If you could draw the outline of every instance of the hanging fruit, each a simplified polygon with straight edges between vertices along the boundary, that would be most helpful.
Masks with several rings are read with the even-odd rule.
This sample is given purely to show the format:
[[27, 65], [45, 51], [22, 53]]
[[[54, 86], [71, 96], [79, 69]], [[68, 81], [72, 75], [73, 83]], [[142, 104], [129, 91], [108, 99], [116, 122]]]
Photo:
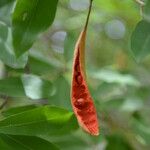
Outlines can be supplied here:
[[72, 83], [71, 95], [72, 105], [73, 109], [78, 121], [80, 126], [87, 132], [92, 135], [99, 135], [98, 119], [97, 116], [96, 110], [91, 96], [88, 88], [86, 80], [85, 63], [85, 44], [87, 27], [91, 10], [92, 6], [92, 0], [91, 0], [88, 14], [87, 18], [86, 23], [82, 32], [81, 32], [75, 47], [74, 54], [73, 66]]

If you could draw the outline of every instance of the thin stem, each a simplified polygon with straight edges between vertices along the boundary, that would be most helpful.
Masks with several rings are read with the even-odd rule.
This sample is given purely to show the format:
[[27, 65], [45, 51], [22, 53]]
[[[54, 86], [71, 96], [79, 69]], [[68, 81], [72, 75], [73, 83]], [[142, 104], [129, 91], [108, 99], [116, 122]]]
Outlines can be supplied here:
[[89, 10], [88, 13], [85, 25], [84, 29], [86, 30], [88, 25], [90, 15], [92, 7], [92, 4], [93, 0], [90, 0]]

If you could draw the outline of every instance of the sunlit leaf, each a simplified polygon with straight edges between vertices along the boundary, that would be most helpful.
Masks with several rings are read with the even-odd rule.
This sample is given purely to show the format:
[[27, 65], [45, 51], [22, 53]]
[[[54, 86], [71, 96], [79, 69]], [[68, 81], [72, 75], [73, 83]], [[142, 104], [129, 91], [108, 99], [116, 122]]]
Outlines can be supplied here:
[[51, 82], [43, 80], [37, 76], [33, 75], [22, 75], [22, 78], [21, 78], [23, 85], [26, 95], [32, 99], [36, 99], [45, 98], [52, 96], [53, 92], [54, 92], [54, 88]]
[[76, 120], [72, 112], [68, 112], [67, 110], [55, 107], [48, 106], [44, 106], [42, 107], [41, 107], [33, 109], [20, 113], [15, 114], [7, 117], [4, 119], [0, 121], [0, 133], [10, 134], [15, 135], [37, 135], [35, 136], [41, 135], [45, 135], [52, 136], [62, 134], [66, 134], [73, 130], [77, 129], [78, 127]]

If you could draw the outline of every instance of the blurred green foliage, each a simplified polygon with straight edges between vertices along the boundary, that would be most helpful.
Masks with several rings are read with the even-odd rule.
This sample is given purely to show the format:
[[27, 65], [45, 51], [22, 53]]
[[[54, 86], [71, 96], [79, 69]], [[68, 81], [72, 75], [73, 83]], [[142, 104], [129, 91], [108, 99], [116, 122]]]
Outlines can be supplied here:
[[31, 4], [30, 0], [20, 0], [16, 1], [10, 0], [1, 0], [0, 3], [0, 99], [0, 149], [5, 150], [23, 150], [27, 149], [46, 150], [55, 150], [59, 149], [64, 150], [150, 150], [150, 108], [150, 59], [149, 55], [150, 45], [150, 0], [146, 1], [141, 15], [140, 10], [141, 5], [132, 0], [93, 0], [93, 6], [88, 29], [86, 48], [86, 59], [87, 79], [91, 94], [93, 96], [97, 110], [100, 124], [100, 135], [97, 137], [93, 137], [85, 133], [79, 128], [75, 117], [72, 112], [70, 96], [72, 62], [74, 47], [79, 34], [83, 27], [86, 17], [89, 4], [89, 0], [65, 0], [61, 1], [35, 0]]

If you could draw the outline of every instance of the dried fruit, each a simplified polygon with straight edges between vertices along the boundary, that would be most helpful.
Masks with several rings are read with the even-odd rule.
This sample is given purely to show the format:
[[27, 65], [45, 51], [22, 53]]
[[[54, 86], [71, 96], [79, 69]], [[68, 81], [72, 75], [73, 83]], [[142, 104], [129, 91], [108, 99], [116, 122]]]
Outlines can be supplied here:
[[73, 68], [72, 81], [72, 85], [71, 96], [73, 109], [80, 125], [85, 131], [92, 135], [99, 135], [98, 121], [95, 107], [91, 96], [86, 82], [85, 62], [85, 44], [87, 25], [88, 21], [90, 12], [90, 8], [89, 11], [89, 13], [87, 19], [86, 24], [83, 31], [81, 33], [75, 47], [74, 55]]

